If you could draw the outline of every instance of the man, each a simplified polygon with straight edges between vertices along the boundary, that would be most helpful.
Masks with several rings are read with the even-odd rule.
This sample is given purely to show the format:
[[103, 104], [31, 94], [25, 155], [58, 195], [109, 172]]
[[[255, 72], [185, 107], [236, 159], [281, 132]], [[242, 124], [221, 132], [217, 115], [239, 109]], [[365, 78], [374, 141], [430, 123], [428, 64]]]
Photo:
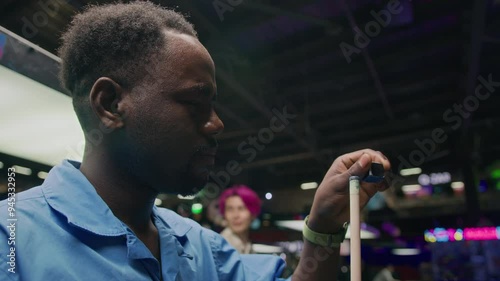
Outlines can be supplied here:
[[[7, 202], [0, 203], [2, 225], [0, 229], [1, 275], [3, 280], [278, 280], [284, 265], [279, 258], [271, 256], [239, 255], [221, 236], [167, 210], [154, 207], [154, 200], [161, 192], [189, 194], [207, 182], [217, 146], [215, 138], [223, 129], [223, 124], [212, 107], [216, 96], [215, 67], [210, 55], [197, 38], [193, 27], [181, 15], [146, 2], [136, 2], [129, 4], [117, 4], [91, 8], [76, 17], [64, 36], [60, 54], [62, 61], [61, 79], [73, 96], [73, 104], [87, 140], [82, 163], [66, 161], [52, 169], [42, 185], [16, 195], [15, 273], [8, 272], [10, 247], [6, 242], [11, 232], [4, 223], [7, 219]], [[308, 224], [311, 230], [325, 234], [342, 233], [344, 223], [349, 218], [347, 182], [350, 175], [365, 175], [372, 161], [381, 162], [387, 170], [391, 165], [381, 153], [370, 150], [363, 150], [342, 156], [333, 163], [316, 193]], [[292, 280], [331, 280], [336, 274], [339, 251], [336, 246], [321, 246], [306, 239], [301, 261]], [[386, 185], [363, 185], [361, 193], [362, 205]]]

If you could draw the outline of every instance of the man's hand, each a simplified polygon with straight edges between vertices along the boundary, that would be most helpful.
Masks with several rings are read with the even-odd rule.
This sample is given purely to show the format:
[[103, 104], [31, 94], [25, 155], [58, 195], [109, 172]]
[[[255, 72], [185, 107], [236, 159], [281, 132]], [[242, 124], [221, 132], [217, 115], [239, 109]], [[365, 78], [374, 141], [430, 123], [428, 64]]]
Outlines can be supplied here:
[[[349, 176], [355, 176], [364, 177], [369, 170], [372, 162], [376, 162], [381, 163], [386, 171], [390, 169], [390, 163], [382, 153], [368, 149], [366, 149], [343, 155], [336, 159], [325, 176], [316, 193], [308, 223], [308, 227], [314, 231], [326, 234], [332, 234], [340, 232], [344, 223], [349, 220]], [[339, 262], [339, 248], [334, 248], [319, 246], [305, 239], [304, 246], [299, 264], [292, 278], [293, 281], [306, 281], [331, 280], [336, 276]], [[359, 195], [360, 199], [360, 205], [363, 207], [376, 192], [384, 190], [388, 188], [388, 184], [385, 182], [377, 184], [362, 182]]]
[[[364, 149], [338, 157], [334, 162], [326, 174], [315, 195], [308, 224], [309, 228], [317, 232], [324, 233], [336, 233], [341, 231], [343, 223], [349, 221], [349, 176], [358, 176], [362, 178], [369, 170], [372, 162], [382, 163], [387, 172], [390, 168], [390, 163], [386, 157], [380, 152], [369, 149]], [[372, 196], [374, 196], [376, 192], [386, 190], [389, 186], [385, 180], [381, 183], [375, 184], [362, 182], [359, 196], [360, 198], [360, 206], [364, 207]]]

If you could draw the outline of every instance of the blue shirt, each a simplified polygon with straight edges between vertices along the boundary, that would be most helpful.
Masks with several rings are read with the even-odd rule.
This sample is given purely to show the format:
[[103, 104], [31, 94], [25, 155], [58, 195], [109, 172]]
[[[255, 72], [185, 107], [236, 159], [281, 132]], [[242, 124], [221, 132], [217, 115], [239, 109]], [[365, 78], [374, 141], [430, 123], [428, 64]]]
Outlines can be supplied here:
[[[164, 281], [177, 280], [201, 280], [205, 281], [222, 280], [279, 280], [285, 263], [279, 257], [268, 255], [241, 255], [218, 234], [202, 227], [194, 221], [182, 217], [167, 209], [154, 207], [152, 216], [159, 233], [161, 253], [161, 267], [149, 250], [126, 225], [115, 216], [84, 175], [79, 170], [80, 163], [65, 160], [61, 165], [54, 167], [43, 184], [16, 195], [15, 210], [16, 221], [8, 221], [8, 200], [0, 201], [0, 280], [56, 281], [133, 280], [160, 280], [160, 273]], [[8, 245], [8, 237], [14, 237], [15, 245]], [[15, 263], [8, 264], [12, 259], [12, 251], [15, 255]], [[8, 271], [15, 264], [15, 274]]]

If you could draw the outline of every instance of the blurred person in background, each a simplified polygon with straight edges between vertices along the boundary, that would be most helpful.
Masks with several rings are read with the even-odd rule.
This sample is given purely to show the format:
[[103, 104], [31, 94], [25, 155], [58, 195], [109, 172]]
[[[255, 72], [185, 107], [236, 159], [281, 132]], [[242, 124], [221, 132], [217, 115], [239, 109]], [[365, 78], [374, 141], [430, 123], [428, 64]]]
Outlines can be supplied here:
[[180, 203], [173, 209], [177, 212], [176, 213], [183, 217], [188, 218], [191, 216], [191, 208], [188, 204], [184, 203]]
[[224, 219], [223, 215], [220, 213], [219, 208], [219, 201], [217, 197], [216, 199], [212, 200], [207, 203], [206, 210], [206, 215], [212, 227], [210, 228], [214, 231], [218, 233], [222, 232], [223, 229], [227, 226], [227, 222]]
[[221, 193], [219, 200], [219, 209], [227, 223], [227, 227], [220, 233], [239, 253], [244, 254], [252, 253], [252, 245], [249, 238], [251, 222], [260, 214], [261, 208], [261, 201], [256, 193], [246, 185], [235, 185]]
[[395, 271], [395, 269], [393, 265], [390, 264], [385, 267], [377, 274], [373, 280], [374, 281], [399, 281], [399, 280], [394, 278], [393, 275]]
[[420, 280], [423, 281], [431, 281], [433, 280], [432, 275], [432, 264], [428, 262], [422, 262], [421, 264], [420, 262], [419, 268]]

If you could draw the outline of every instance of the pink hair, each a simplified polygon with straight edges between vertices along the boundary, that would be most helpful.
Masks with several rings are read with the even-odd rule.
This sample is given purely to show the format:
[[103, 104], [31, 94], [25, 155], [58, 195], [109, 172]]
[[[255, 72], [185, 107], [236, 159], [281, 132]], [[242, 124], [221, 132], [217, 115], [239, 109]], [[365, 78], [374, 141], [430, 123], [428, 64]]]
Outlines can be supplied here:
[[242, 200], [247, 208], [253, 216], [257, 217], [261, 211], [261, 201], [259, 197], [252, 189], [245, 185], [234, 185], [223, 192], [219, 198], [219, 209], [221, 214], [224, 215], [225, 211], [225, 202], [229, 197], [234, 196], [239, 196]]

